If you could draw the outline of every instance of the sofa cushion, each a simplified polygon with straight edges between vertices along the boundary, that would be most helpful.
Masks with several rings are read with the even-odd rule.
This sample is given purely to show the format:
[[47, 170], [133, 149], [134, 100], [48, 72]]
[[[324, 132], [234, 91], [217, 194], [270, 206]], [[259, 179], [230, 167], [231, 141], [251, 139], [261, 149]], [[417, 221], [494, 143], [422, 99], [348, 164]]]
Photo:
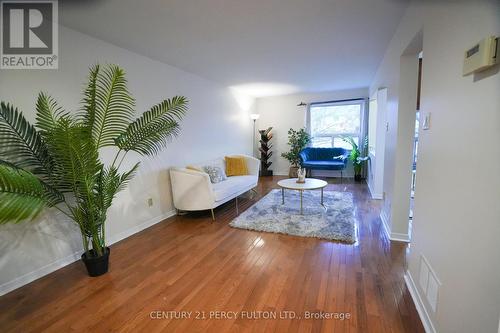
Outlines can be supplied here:
[[314, 169], [333, 170], [340, 170], [345, 168], [345, 166], [344, 161], [338, 160], [323, 161], [313, 160], [312, 161], [308, 160], [309, 161], [304, 162], [302, 166], [306, 168]]
[[214, 184], [212, 186], [215, 196], [216, 202], [223, 201], [246, 189], [255, 186], [258, 180], [258, 177], [253, 175], [247, 175], [243, 176], [236, 176], [228, 177], [227, 180]]
[[307, 160], [331, 160], [337, 157], [342, 156], [347, 156], [347, 151], [343, 148], [313, 148], [309, 147], [305, 148], [301, 151], [301, 155]]
[[[209, 174], [211, 182], [214, 182], [215, 178], [213, 178], [213, 174], [212, 169], [215, 167], [220, 168], [222, 173], [221, 176], [221, 180], [225, 180], [226, 179], [225, 168], [225, 163], [223, 159], [213, 159], [215, 160], [211, 160], [204, 162], [193, 164], [186, 166], [186, 170], [187, 169], [208, 173]], [[207, 172], [207, 167], [211, 170], [212, 175], [211, 177], [209, 172]]]
[[313, 148], [309, 147], [303, 149], [300, 153], [301, 162], [301, 166], [308, 169], [325, 170], [344, 170], [347, 164], [348, 151], [342, 148]]
[[216, 166], [204, 166], [203, 169], [209, 176], [211, 182], [214, 183], [218, 183], [226, 180], [227, 178], [224, 172], [220, 167]]
[[245, 157], [241, 156], [227, 156], [225, 157], [226, 169], [226, 175], [229, 176], [237, 176], [248, 175], [248, 169], [246, 163]]

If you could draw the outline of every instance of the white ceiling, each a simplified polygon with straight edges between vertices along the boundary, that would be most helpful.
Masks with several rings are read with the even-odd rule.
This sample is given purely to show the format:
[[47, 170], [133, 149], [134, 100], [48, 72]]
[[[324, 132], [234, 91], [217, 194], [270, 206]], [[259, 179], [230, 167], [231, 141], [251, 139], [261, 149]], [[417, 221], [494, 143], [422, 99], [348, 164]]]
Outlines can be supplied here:
[[368, 86], [407, 5], [405, 0], [142, 0], [61, 1], [60, 22], [64, 25], [90, 35], [258, 97], [291, 93], [348, 89]]

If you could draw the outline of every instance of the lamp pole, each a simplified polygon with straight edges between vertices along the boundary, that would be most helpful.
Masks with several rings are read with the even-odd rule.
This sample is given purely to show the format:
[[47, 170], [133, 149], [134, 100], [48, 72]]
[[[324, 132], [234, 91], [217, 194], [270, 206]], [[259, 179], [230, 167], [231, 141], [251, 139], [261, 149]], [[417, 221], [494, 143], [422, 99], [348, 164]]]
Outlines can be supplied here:
[[253, 140], [252, 145], [253, 155], [255, 158], [255, 138], [256, 132], [255, 134], [256, 119], [253, 119], [253, 136], [252, 134]]
[[256, 120], [259, 119], [260, 115], [255, 113], [251, 113], [253, 114], [250, 114], [250, 118], [253, 120], [253, 124], [252, 143], [252, 153], [255, 158], [255, 144], [256, 126]]

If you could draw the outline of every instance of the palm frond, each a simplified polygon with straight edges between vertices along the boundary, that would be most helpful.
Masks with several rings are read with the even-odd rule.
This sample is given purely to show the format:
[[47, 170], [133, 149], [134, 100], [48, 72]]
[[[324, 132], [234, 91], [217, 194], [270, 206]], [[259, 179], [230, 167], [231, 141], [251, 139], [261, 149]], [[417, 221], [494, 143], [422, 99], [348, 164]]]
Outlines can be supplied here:
[[133, 178], [135, 175], [139, 167], [140, 163], [141, 162], [138, 162], [128, 171], [120, 175], [120, 178], [119, 185], [117, 188], [116, 192], [119, 192], [123, 190]]
[[83, 120], [88, 129], [91, 134], [92, 128], [95, 120], [96, 104], [96, 100], [97, 80], [100, 67], [98, 63], [90, 68], [90, 72], [88, 77], [88, 81], [86, 89], [84, 90], [83, 107], [84, 109]]
[[[96, 182], [103, 167], [98, 158], [98, 152], [92, 139], [89, 135], [88, 129], [80, 122], [69, 119], [60, 119], [57, 124], [52, 133], [49, 144], [51, 148], [51, 152], [59, 163], [57, 165], [60, 169], [56, 171], [70, 184], [70, 188], [73, 193], [75, 201], [75, 206], [68, 206], [71, 213], [72, 217], [79, 226], [84, 237], [99, 239], [104, 215], [101, 210], [94, 192]], [[84, 245], [87, 251], [88, 242], [84, 241]]]
[[0, 224], [8, 222], [18, 222], [27, 219], [33, 219], [46, 207], [51, 207], [58, 203], [62, 202], [64, 198], [62, 194], [42, 182], [33, 174], [27, 171], [17, 168], [13, 165], [6, 162], [0, 162]]
[[128, 126], [127, 130], [115, 140], [117, 146], [126, 151], [135, 151], [143, 155], [153, 155], [157, 153], [166, 146], [170, 139], [178, 135], [180, 128], [179, 122], [185, 114], [187, 110], [187, 99], [182, 96], [178, 96], [168, 99], [154, 106], [140, 117]]
[[62, 109], [53, 98], [49, 96], [42, 92], [38, 96], [36, 106], [37, 113], [36, 118], [36, 123], [35, 125], [41, 133], [43, 137], [45, 133], [50, 133], [55, 126], [58, 120], [62, 117], [68, 117], [69, 114]]
[[348, 143], [352, 146], [352, 150], [358, 150], [358, 146], [352, 137], [348, 136], [340, 136], [340, 138], [344, 141]]
[[105, 146], [114, 145], [114, 139], [126, 130], [129, 123], [134, 112], [134, 100], [131, 96], [127, 88], [127, 82], [125, 78], [125, 73], [122, 69], [115, 65], [109, 65], [102, 70], [97, 66], [93, 67], [90, 74], [88, 86], [85, 92], [84, 105], [87, 114], [84, 117], [85, 121], [85, 125], [90, 131], [95, 145], [98, 149]]
[[96, 196], [98, 196], [101, 207], [104, 212], [111, 206], [113, 200], [118, 192], [119, 192], [125, 188], [130, 180], [132, 179], [138, 169], [139, 163], [137, 163], [127, 172], [122, 174], [118, 174], [118, 169], [115, 167], [103, 168], [98, 181], [96, 191]]
[[91, 183], [94, 182], [102, 166], [98, 157], [98, 152], [92, 140], [88, 135], [84, 126], [70, 119], [63, 119], [58, 120], [57, 126], [53, 130], [49, 138], [48, 144], [51, 148], [51, 153], [58, 162], [56, 166], [58, 174], [67, 182], [71, 185], [71, 190], [75, 192], [75, 196], [84, 195], [90, 191], [92, 186]]
[[35, 127], [28, 122], [20, 111], [9, 104], [2, 102], [0, 104], [0, 159], [15, 164], [17, 167], [25, 169], [37, 175], [43, 179], [47, 179], [51, 173], [52, 164], [52, 160], [49, 154], [48, 149], [39, 132], [36, 131]]
[[59, 123], [63, 118], [66, 122], [70, 122], [72, 118], [69, 113], [65, 112], [62, 108], [58, 106], [56, 101], [51, 97], [41, 92], [38, 97], [36, 107], [37, 111], [36, 120], [36, 126], [38, 129], [42, 138], [48, 149], [48, 154], [51, 158], [50, 180], [48, 179], [49, 183], [60, 191], [65, 192], [71, 191], [70, 183], [65, 178], [58, 160], [54, 160], [51, 152], [54, 132]]

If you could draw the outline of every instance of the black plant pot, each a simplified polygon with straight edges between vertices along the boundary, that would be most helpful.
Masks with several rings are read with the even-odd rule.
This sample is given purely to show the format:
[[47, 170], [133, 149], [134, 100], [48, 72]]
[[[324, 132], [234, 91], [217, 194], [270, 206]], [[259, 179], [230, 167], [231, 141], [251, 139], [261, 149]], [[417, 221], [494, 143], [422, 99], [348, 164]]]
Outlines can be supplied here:
[[103, 255], [98, 257], [93, 249], [88, 252], [83, 253], [81, 257], [87, 269], [89, 276], [96, 277], [104, 274], [108, 272], [109, 257], [110, 251], [109, 247], [106, 247], [106, 251]]
[[360, 175], [355, 175], [354, 178], [356, 182], [361, 182], [362, 180], [362, 176]]

